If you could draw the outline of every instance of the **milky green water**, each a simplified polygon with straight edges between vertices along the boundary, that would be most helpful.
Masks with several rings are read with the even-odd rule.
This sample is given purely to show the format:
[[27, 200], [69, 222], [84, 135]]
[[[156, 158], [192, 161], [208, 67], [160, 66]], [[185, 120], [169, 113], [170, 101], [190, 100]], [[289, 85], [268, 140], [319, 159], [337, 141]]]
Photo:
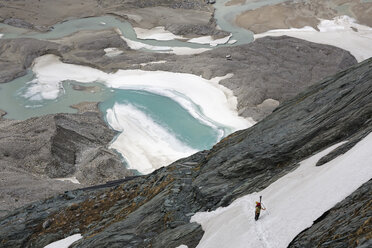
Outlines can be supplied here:
[[[16, 79], [9, 83], [4, 84], [0, 84], [0, 108], [8, 112], [5, 118], [21, 120], [36, 116], [57, 113], [75, 113], [78, 111], [69, 106], [85, 101], [94, 102], [101, 102], [99, 108], [105, 117], [106, 110], [112, 108], [115, 104], [131, 104], [151, 118], [153, 121], [167, 130], [185, 144], [195, 149], [200, 150], [207, 149], [216, 143], [220, 132], [230, 132], [226, 127], [220, 127], [215, 129], [200, 122], [192, 116], [176, 102], [169, 98], [144, 91], [134, 90], [112, 89], [105, 86], [99, 83], [86, 83], [82, 84], [72, 81], [63, 82], [62, 86], [64, 90], [56, 100], [44, 100], [40, 101], [27, 99], [23, 96], [34, 77], [31, 71], [26, 75]], [[89, 90], [75, 90], [73, 86], [79, 86], [84, 87]]]
[[253, 33], [250, 31], [239, 27], [234, 24], [235, 17], [241, 13], [249, 10], [256, 9], [268, 5], [272, 5], [288, 1], [289, 0], [246, 0], [246, 3], [243, 5], [238, 5], [226, 6], [224, 5], [231, 0], [217, 0], [214, 6], [216, 9], [215, 13], [215, 17], [217, 21], [218, 26], [223, 30], [230, 32], [232, 35], [231, 40], [238, 40], [234, 45], [239, 45], [249, 43], [253, 41]]
[[58, 39], [72, 34], [79, 31], [86, 30], [101, 30], [105, 29], [118, 28], [125, 37], [131, 40], [155, 46], [185, 47], [196, 48], [207, 48], [211, 46], [207, 45], [193, 43], [185, 42], [175, 40], [166, 41], [146, 40], [137, 39], [135, 31], [129, 22], [119, 20], [113, 16], [106, 15], [106, 16], [84, 18], [82, 19], [76, 19], [57, 24], [48, 32], [42, 33], [20, 28], [16, 28], [5, 24], [0, 24], [0, 31], [3, 35], [2, 39], [11, 38], [31, 38], [49, 40]]
[[[200, 150], [210, 148], [219, 138], [221, 132], [228, 134], [231, 130], [225, 127], [220, 126], [213, 128], [202, 123], [193, 117], [177, 103], [169, 98], [142, 91], [110, 89], [98, 83], [84, 84], [84, 86], [96, 87], [94, 92], [73, 89], [73, 85], [80, 85], [76, 82], [67, 81], [62, 84], [63, 91], [57, 99], [39, 101], [29, 100], [23, 96], [34, 75], [30, 72], [26, 75], [16, 79], [9, 83], [0, 85], [0, 108], [7, 112], [6, 118], [22, 120], [32, 117], [55, 113], [74, 113], [78, 111], [69, 106], [85, 101], [94, 102], [101, 102], [100, 108], [104, 116], [107, 110], [113, 107], [114, 103], [125, 104], [131, 104], [135, 106], [160, 125], [176, 136], [180, 140], [191, 147]], [[71, 20], [55, 25], [51, 31], [42, 33], [0, 24], [0, 31], [3, 35], [2, 39], [11, 38], [31, 38], [47, 40], [58, 39], [82, 30], [99, 30], [113, 28], [118, 28], [126, 38], [151, 45], [156, 46], [203, 48], [210, 47], [208, 45], [189, 43], [175, 40], [171, 41], [141, 40], [137, 39], [134, 31], [131, 25], [112, 16], [103, 16]], [[250, 3], [244, 6], [233, 6], [227, 7], [223, 6], [228, 0], [221, 0], [215, 5], [217, 9], [216, 16], [219, 25], [222, 29], [232, 33], [234, 39], [239, 40], [234, 45], [252, 42], [253, 37], [251, 32], [233, 25], [233, 16], [243, 11], [269, 4], [284, 2], [279, 0], [263, 1], [249, 1]], [[228, 47], [230, 44], [223, 45]]]

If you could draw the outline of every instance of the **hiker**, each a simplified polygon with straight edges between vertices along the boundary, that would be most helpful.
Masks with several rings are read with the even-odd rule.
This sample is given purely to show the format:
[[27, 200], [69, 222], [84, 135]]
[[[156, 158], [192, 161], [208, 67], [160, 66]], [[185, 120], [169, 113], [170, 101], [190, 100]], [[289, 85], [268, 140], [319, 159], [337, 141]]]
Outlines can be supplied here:
[[255, 220], [257, 221], [260, 215], [261, 208], [262, 210], [266, 210], [261, 203], [262, 196], [260, 196], [260, 202], [256, 202], [255, 213]]

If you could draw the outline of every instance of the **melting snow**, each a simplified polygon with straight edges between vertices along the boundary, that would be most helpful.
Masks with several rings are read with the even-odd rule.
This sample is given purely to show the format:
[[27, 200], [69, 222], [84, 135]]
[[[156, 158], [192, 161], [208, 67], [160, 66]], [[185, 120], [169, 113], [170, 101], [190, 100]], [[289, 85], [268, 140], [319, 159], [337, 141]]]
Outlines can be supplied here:
[[[372, 134], [371, 133], [346, 153], [319, 167], [315, 166], [318, 160], [341, 144], [335, 145], [301, 162], [300, 167], [275, 182], [261, 192], [247, 195], [236, 200], [230, 206], [210, 212], [198, 213], [193, 216], [191, 221], [201, 224], [205, 234], [197, 247], [232, 247], [237, 248], [242, 247], [272, 247], [279, 248], [288, 246], [295, 236], [308, 227], [312, 225], [315, 220], [337, 203], [341, 201], [372, 177], [372, 155], [371, 151], [372, 143]], [[263, 202], [268, 210], [262, 211], [259, 221], [254, 221], [254, 208], [259, 196], [263, 196]]]
[[45, 248], [67, 248], [73, 243], [78, 240], [82, 238], [82, 235], [80, 234], [76, 234], [71, 236], [70, 236], [64, 239], [57, 241], [54, 242], [44, 247]]

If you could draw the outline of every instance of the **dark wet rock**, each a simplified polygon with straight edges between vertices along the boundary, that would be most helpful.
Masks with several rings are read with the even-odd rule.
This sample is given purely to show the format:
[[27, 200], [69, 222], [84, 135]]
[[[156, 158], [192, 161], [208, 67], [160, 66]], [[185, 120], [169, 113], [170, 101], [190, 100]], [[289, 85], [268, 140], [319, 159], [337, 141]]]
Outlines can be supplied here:
[[339, 203], [316, 220], [312, 226], [302, 232], [287, 246], [291, 248], [330, 247], [340, 248], [343, 247], [371, 247], [372, 217], [372, 209], [371, 205], [372, 193], [372, 180], [370, 180], [345, 199]]
[[[325, 79], [290, 100], [283, 103], [269, 116], [251, 128], [234, 133], [224, 139], [208, 151], [203, 151], [175, 162], [167, 167], [159, 169], [149, 175], [134, 177], [124, 182], [116, 180], [116, 183], [74, 191], [75, 198], [67, 200], [61, 195], [19, 209], [0, 220], [0, 242], [7, 247], [41, 247], [49, 242], [64, 238], [78, 228], [85, 237], [75, 243], [71, 247], [176, 247], [182, 244], [192, 247], [196, 246], [204, 233], [199, 225], [189, 222], [192, 214], [201, 211], [213, 210], [221, 206], [226, 206], [239, 197], [262, 189], [296, 167], [300, 161], [336, 143], [347, 140], [351, 141], [372, 130], [372, 59]], [[350, 213], [345, 220], [353, 225], [342, 224], [334, 229], [324, 229], [314, 234], [326, 235], [325, 244], [333, 234], [326, 232], [336, 230], [335, 234], [358, 233], [360, 225], [370, 213], [370, 209], [364, 201], [370, 198], [370, 185], [351, 198], [354, 203], [338, 205], [339, 211], [329, 220], [334, 222], [341, 217], [342, 210]], [[354, 239], [339, 239], [331, 241], [343, 248], [350, 241], [357, 240], [364, 246], [369, 243], [363, 234]], [[55, 219], [47, 229], [42, 229], [42, 223], [49, 219]], [[70, 208], [74, 203], [78, 204], [79, 208]], [[308, 241], [298, 240], [300, 246]], [[348, 94], [339, 94], [346, 89]]]

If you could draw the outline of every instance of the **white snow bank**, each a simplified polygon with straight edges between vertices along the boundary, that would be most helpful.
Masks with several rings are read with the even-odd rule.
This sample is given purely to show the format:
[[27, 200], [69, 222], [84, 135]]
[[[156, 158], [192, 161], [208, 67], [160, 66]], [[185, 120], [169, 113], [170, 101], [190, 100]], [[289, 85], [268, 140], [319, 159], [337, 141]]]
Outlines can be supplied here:
[[212, 46], [216, 46], [220, 44], [226, 44], [230, 39], [232, 35], [231, 33], [230, 35], [223, 38], [218, 39], [214, 40], [212, 36], [204, 36], [190, 39], [186, 42], [194, 43], [203, 44], [209, 44]]
[[144, 174], [151, 173], [153, 170], [169, 164], [177, 159], [188, 156], [198, 151], [193, 149], [192, 149], [182, 143], [172, 134], [167, 130], [160, 126], [138, 109], [131, 105], [127, 105], [115, 104], [113, 108], [107, 111], [107, 120], [113, 128], [119, 131], [124, 131], [110, 147], [113, 148], [121, 152], [125, 157], [131, 169], [135, 169]]
[[105, 54], [108, 57], [114, 57], [119, 55], [123, 53], [123, 51], [117, 48], [106, 48], [105, 50], [104, 48]]
[[164, 27], [160, 26], [159, 27], [155, 27], [151, 29], [145, 29], [139, 28], [137, 27], [133, 28], [136, 34], [138, 39], [151, 39], [155, 40], [164, 41], [178, 39], [184, 39], [184, 37], [176, 35], [166, 30], [165, 29]]
[[55, 178], [55, 180], [64, 181], [69, 181], [76, 184], [80, 184], [80, 183], [77, 179], [76, 177], [71, 177], [67, 178]]
[[[237, 101], [231, 90], [217, 83], [221, 80], [232, 75], [232, 74], [222, 77], [215, 78], [211, 80], [207, 80], [201, 77], [191, 74], [162, 71], [119, 70], [115, 73], [107, 73], [90, 67], [63, 63], [54, 55], [45, 55], [36, 59], [32, 68], [36, 76], [35, 86], [30, 89], [34, 94], [39, 93], [43, 99], [56, 99], [61, 89], [61, 82], [65, 80], [73, 80], [84, 83], [97, 81], [103, 83], [112, 88], [144, 90], [167, 96], [176, 95], [175, 92], [180, 96], [186, 96], [193, 103], [199, 106], [206, 117], [225, 126], [232, 127], [234, 130], [246, 128], [253, 124], [242, 117], [238, 116], [237, 111]], [[182, 105], [186, 105], [177, 97], [176, 101]]]
[[[259, 193], [255, 193], [239, 198], [226, 208], [219, 208], [215, 211], [195, 214], [190, 221], [200, 223], [205, 233], [198, 247], [232, 247], [237, 248], [242, 247], [272, 247], [279, 248], [288, 246], [295, 236], [308, 227], [326, 211], [349, 195], [372, 177], [372, 133], [365, 138], [346, 153], [319, 167], [315, 166], [316, 162], [325, 155], [341, 144], [336, 145], [321, 152], [301, 162], [301, 166], [294, 171], [281, 178]], [[259, 221], [254, 221], [254, 207], [261, 194], [263, 198], [263, 202], [267, 210], [262, 212]]]
[[198, 54], [209, 50], [211, 49], [205, 48], [199, 48], [179, 47], [158, 46], [155, 46], [136, 41], [131, 40], [123, 36], [120, 30], [119, 29], [115, 29], [116, 31], [120, 36], [127, 44], [131, 49], [136, 50], [145, 49], [154, 51], [162, 53], [170, 53], [178, 55], [187, 55]]
[[165, 60], [161, 60], [159, 61], [154, 61], [146, 63], [140, 63], [141, 66], [144, 66], [154, 64], [160, 64], [168, 62]]
[[3, 34], [0, 34], [0, 40], [2, 38]]
[[[182, 106], [195, 118], [212, 127], [221, 126], [229, 127], [233, 131], [249, 127], [255, 123], [237, 115], [237, 101], [232, 91], [218, 84], [219, 81], [230, 76], [215, 78], [211, 80], [206, 80], [201, 77], [190, 74], [161, 71], [123, 70], [119, 70], [115, 73], [106, 73], [102, 71], [84, 66], [62, 63], [57, 56], [51, 55], [46, 55], [36, 59], [32, 68], [36, 76], [36, 78], [28, 89], [26, 93], [41, 99], [56, 99], [63, 89], [61, 82], [65, 80], [74, 80], [80, 82], [101, 82], [112, 88], [144, 90], [171, 98]], [[165, 139], [157, 136], [148, 136], [144, 130], [138, 137], [148, 138], [145, 140], [137, 141], [138, 145], [143, 145], [142, 149], [137, 149], [140, 151], [147, 150], [145, 154], [135, 156], [141, 157], [142, 155], [149, 156], [148, 161], [141, 164], [133, 158], [129, 161], [137, 164], [130, 164], [130, 167], [136, 168], [140, 171], [149, 171], [149, 163], [151, 163], [153, 169], [167, 165], [170, 160], [174, 161], [176, 154], [180, 158], [190, 154], [193, 150], [183, 148], [178, 144], [173, 146], [171, 151], [169, 147], [164, 143], [158, 144], [159, 150], [162, 148], [162, 152], [158, 151], [158, 160], [155, 159], [150, 145]], [[123, 117], [120, 111], [127, 113], [132, 111], [133, 115], [141, 116], [132, 108], [126, 108], [117, 106], [110, 115], [108, 119], [109, 124], [118, 130], [126, 130], [121, 126], [132, 118], [132, 122], [128, 124], [130, 128], [135, 128], [133, 117]], [[134, 145], [123, 141], [120, 137], [111, 145], [121, 152], [134, 150], [128, 146]], [[155, 128], [154, 123], [150, 123], [148, 120], [140, 127], [145, 128]], [[133, 131], [127, 130], [122, 135], [130, 134]], [[124, 153], [123, 156], [128, 157], [133, 157], [129, 153]], [[141, 120], [146, 120], [142, 116]], [[220, 134], [220, 139], [223, 135], [224, 134]]]
[[299, 29], [294, 28], [288, 29], [281, 29], [273, 30], [263, 33], [254, 35], [255, 39], [267, 36], [279, 36], [286, 35], [297, 38], [306, 40], [317, 43], [332, 45], [348, 51], [360, 62], [371, 57], [372, 57], [372, 28], [364, 25], [357, 24], [353, 18], [346, 16], [335, 17], [333, 20], [322, 20], [318, 26], [319, 31], [318, 31], [311, 27], [306, 27]]
[[67, 248], [73, 243], [78, 240], [82, 238], [82, 235], [80, 234], [76, 234], [71, 236], [70, 236], [64, 239], [57, 241], [54, 242], [44, 247], [45, 248]]

